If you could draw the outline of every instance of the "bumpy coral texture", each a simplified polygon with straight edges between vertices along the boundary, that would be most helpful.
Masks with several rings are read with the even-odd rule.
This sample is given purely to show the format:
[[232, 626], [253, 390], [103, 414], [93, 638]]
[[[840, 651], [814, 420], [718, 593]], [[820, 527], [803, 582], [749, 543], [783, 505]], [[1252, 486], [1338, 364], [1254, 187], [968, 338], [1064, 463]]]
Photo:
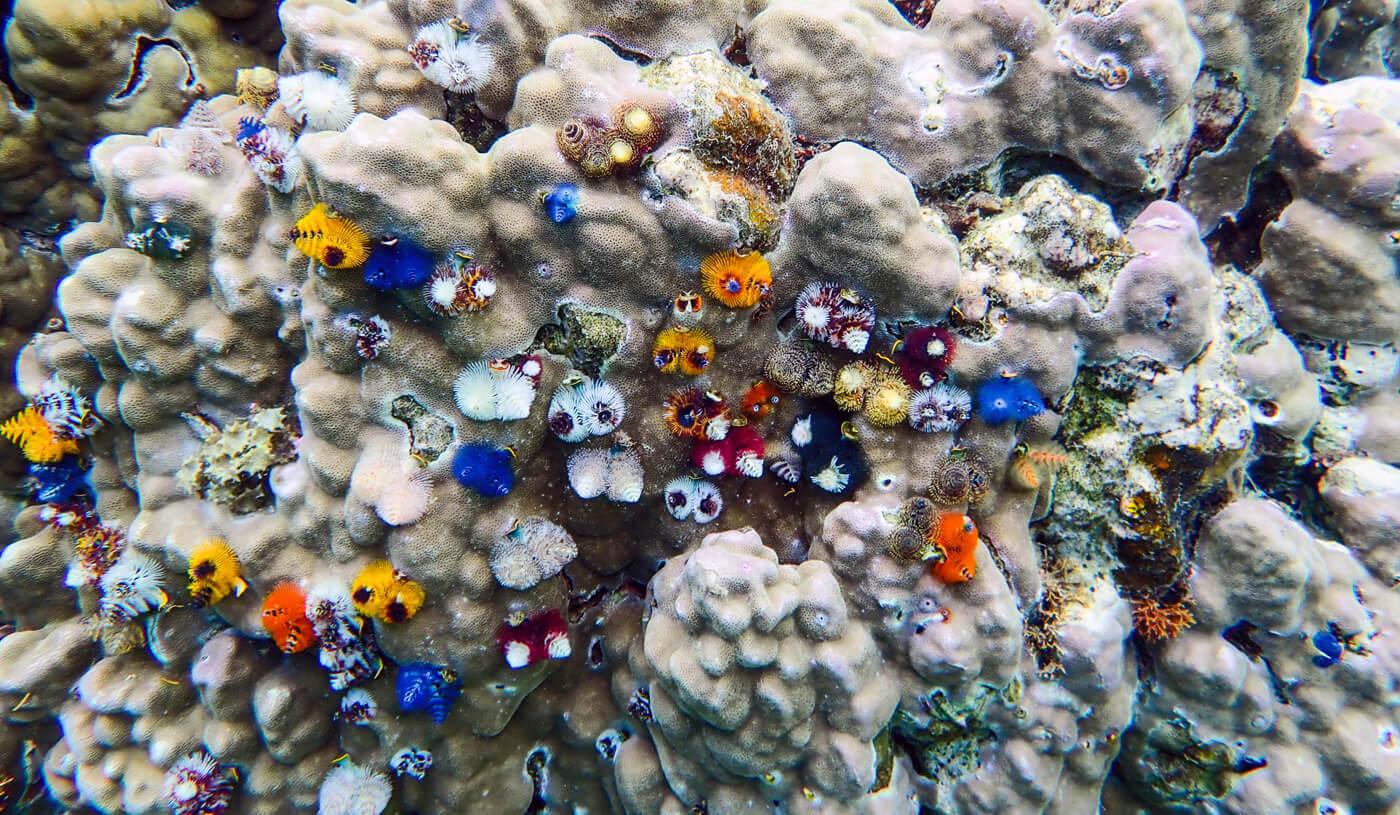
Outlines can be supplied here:
[[[167, 777], [211, 765], [227, 812], [614, 813], [664, 815], [1172, 812], [1387, 813], [1400, 805], [1393, 589], [1400, 565], [1398, 81], [1390, 78], [1392, 4], [1251, 0], [627, 1], [286, 0], [279, 4], [19, 1], [5, 35], [13, 87], [0, 88], [0, 338], [19, 390], [4, 397], [8, 540], [0, 553], [0, 797], [48, 795], [67, 811], [161, 812]], [[62, 439], [37, 407], [56, 375], [94, 406], [93, 432]], [[596, 165], [577, 149], [580, 133], [608, 149]]]

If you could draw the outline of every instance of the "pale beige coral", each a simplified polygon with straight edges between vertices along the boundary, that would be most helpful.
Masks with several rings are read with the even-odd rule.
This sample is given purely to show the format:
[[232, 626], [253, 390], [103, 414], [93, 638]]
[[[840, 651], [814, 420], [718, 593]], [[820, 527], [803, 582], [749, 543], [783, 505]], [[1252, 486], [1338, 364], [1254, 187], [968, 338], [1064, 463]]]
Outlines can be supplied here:
[[781, 566], [776, 555], [752, 530], [709, 535], [697, 550], [670, 562], [653, 580], [655, 604], [630, 663], [643, 673], [623, 688], [648, 687], [653, 720], [650, 732], [673, 789], [689, 806], [705, 799], [716, 812], [735, 812], [739, 801], [780, 795], [795, 805], [803, 798], [802, 786], [815, 789], [833, 805], [855, 806], [875, 782], [876, 756], [872, 741], [892, 714], [899, 690], [882, 672], [880, 656], [865, 626], [849, 618], [847, 606], [829, 567], [820, 560]]

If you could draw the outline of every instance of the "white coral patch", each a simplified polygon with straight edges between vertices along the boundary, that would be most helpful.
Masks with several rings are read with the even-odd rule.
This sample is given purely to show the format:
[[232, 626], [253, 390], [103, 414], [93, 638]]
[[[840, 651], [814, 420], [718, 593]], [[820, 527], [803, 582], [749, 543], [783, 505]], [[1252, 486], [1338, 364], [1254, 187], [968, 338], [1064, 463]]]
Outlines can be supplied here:
[[860, 329], [851, 329], [843, 333], [842, 340], [842, 344], [849, 350], [854, 353], [859, 354], [864, 353], [870, 336], [868, 331]]
[[596, 449], [582, 449], [572, 454], [567, 461], [567, 470], [570, 486], [579, 497], [585, 500], [590, 500], [601, 495], [608, 489], [609, 473], [609, 455], [607, 451]]
[[487, 362], [483, 359], [467, 364], [454, 383], [454, 398], [459, 409], [469, 418], [480, 421], [490, 421], [496, 418], [496, 395], [495, 380]]
[[736, 461], [736, 468], [744, 475], [751, 478], [757, 478], [762, 476], [764, 468], [764, 460], [761, 455], [753, 452], [744, 452], [739, 455]]
[[812, 420], [811, 416], [805, 416], [794, 424], [790, 434], [793, 444], [799, 447], [804, 447], [811, 443], [813, 435], [811, 425]]
[[589, 437], [591, 430], [591, 423], [583, 413], [581, 406], [586, 386], [576, 383], [568, 383], [560, 386], [552, 396], [547, 413], [549, 426], [558, 438], [569, 443], [578, 443]]
[[551, 632], [546, 639], [546, 645], [549, 658], [558, 660], [570, 658], [572, 652], [572, 647], [568, 636], [566, 632]]
[[640, 499], [643, 488], [643, 466], [639, 455], [635, 449], [624, 449], [614, 448], [609, 454], [607, 497], [614, 502], [625, 503], [635, 503]]
[[716, 476], [722, 475], [725, 471], [726, 467], [722, 451], [718, 449], [713, 449], [706, 452], [701, 459], [701, 468], [707, 475]]
[[128, 549], [103, 576], [100, 583], [102, 594], [98, 607], [107, 618], [117, 621], [129, 620], [165, 605], [168, 599], [162, 588], [165, 575], [162, 565], [150, 557]]
[[586, 384], [579, 399], [584, 418], [587, 420], [588, 430], [592, 435], [601, 436], [613, 432], [621, 423], [626, 413], [625, 401], [620, 390], [610, 383], [597, 379]]
[[323, 780], [318, 797], [318, 815], [379, 815], [387, 806], [392, 795], [392, 787], [387, 777], [378, 771], [361, 767], [348, 760], [333, 767]]
[[482, 88], [489, 79], [496, 63], [495, 57], [490, 47], [480, 41], [478, 35], [461, 33], [446, 21], [425, 25], [418, 31], [415, 41], [408, 46], [425, 78], [439, 86], [457, 93], [473, 93]]
[[663, 491], [666, 508], [673, 518], [680, 520], [687, 519], [694, 511], [698, 501], [695, 489], [696, 480], [685, 477], [678, 477], [667, 483]]
[[385, 523], [394, 526], [404, 526], [416, 523], [423, 518], [429, 507], [433, 486], [431, 476], [425, 471], [416, 468], [411, 459], [405, 459], [407, 466], [399, 469], [399, 476], [381, 492], [375, 504], [376, 512]]
[[530, 663], [530, 649], [527, 643], [519, 641], [509, 641], [504, 650], [505, 661], [510, 668], [517, 670], [527, 667]]
[[721, 513], [723, 506], [723, 501], [718, 487], [709, 481], [696, 480], [693, 487], [696, 505], [693, 517], [694, 522], [698, 524], [705, 524], [714, 521]]
[[495, 404], [495, 418], [502, 421], [509, 421], [523, 419], [529, 416], [536, 391], [535, 383], [517, 368], [513, 366], [503, 371], [494, 372]]
[[309, 131], [342, 130], [350, 123], [356, 112], [355, 98], [349, 84], [341, 78], [318, 71], [308, 71], [279, 79], [279, 97], [285, 109], [295, 119], [303, 122]]
[[849, 475], [837, 457], [833, 456], [827, 466], [815, 474], [811, 476], [812, 483], [826, 491], [834, 493], [842, 492], [849, 484]]

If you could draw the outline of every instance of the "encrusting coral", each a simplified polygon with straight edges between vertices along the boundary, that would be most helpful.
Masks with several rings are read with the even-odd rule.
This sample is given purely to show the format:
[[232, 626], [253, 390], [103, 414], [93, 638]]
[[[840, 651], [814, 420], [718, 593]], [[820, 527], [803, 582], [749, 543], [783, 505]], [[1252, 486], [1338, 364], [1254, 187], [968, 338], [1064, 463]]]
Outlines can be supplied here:
[[758, 813], [1391, 812], [1400, 800], [1395, 712], [1396, 436], [1396, 80], [1375, 76], [1316, 83], [1384, 63], [1384, 34], [1349, 4], [1317, 4], [1311, 71], [1305, 3], [1223, 0], [657, 3], [284, 0], [281, 4], [113, 2], [92, 10], [20, 0], [5, 37], [14, 86], [0, 91], [0, 316], [19, 391], [4, 404], [13, 535], [0, 551], [0, 809], [20, 775], [68, 811], [214, 813]]

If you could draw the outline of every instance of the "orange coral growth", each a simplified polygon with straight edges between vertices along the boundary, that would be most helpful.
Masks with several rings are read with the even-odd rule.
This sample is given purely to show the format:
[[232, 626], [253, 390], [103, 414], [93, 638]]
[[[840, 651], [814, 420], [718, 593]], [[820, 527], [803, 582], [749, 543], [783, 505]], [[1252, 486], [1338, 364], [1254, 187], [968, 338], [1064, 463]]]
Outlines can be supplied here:
[[752, 419], [765, 418], [771, 414], [781, 402], [781, 390], [775, 385], [764, 380], [760, 380], [747, 390], [742, 401], [743, 414]]
[[703, 161], [714, 166], [732, 169], [768, 189], [770, 195], [776, 198], [785, 197], [796, 171], [796, 156], [792, 149], [788, 127], [781, 115], [740, 95], [722, 92], [716, 95], [715, 102], [721, 112], [707, 132], [697, 135], [695, 148]]
[[653, 348], [653, 363], [663, 373], [696, 376], [703, 372], [714, 359], [715, 347], [712, 337], [705, 331], [678, 326], [662, 329], [655, 342]]
[[326, 204], [319, 203], [296, 223], [290, 234], [296, 248], [304, 254], [328, 268], [337, 270], [355, 268], [365, 263], [369, 256], [369, 239], [365, 232], [352, 222], [332, 212]]
[[285, 653], [292, 654], [304, 651], [316, 641], [311, 623], [305, 614], [306, 594], [300, 586], [291, 582], [284, 582], [277, 585], [265, 599], [262, 611], [262, 623], [280, 649]]
[[967, 582], [976, 576], [976, 549], [979, 537], [976, 526], [970, 517], [957, 513], [944, 513], [930, 531], [930, 540], [943, 555], [943, 559], [933, 565], [932, 570], [935, 577], [946, 583]]
[[26, 459], [31, 462], [43, 464], [56, 463], [68, 454], [77, 454], [79, 450], [75, 441], [57, 436], [40, 411], [31, 405], [0, 425], [0, 435], [18, 446]]
[[1054, 474], [1068, 462], [1068, 457], [1058, 445], [1039, 448], [1031, 448], [1021, 444], [1016, 450], [1009, 466], [1009, 481], [1013, 487], [1028, 491], [1040, 489], [1046, 482], [1053, 483]]
[[767, 260], [758, 252], [742, 254], [730, 250], [705, 257], [700, 266], [701, 279], [705, 292], [726, 306], [733, 308], [747, 308], [756, 305], [772, 286], [771, 268]]
[[1133, 599], [1132, 610], [1133, 623], [1136, 633], [1148, 642], [1160, 642], [1176, 638], [1183, 630], [1194, 624], [1195, 619], [1189, 599], [1172, 602], [1165, 602], [1155, 597], [1142, 597]]
[[728, 407], [723, 397], [716, 393], [704, 391], [696, 386], [669, 393], [663, 402], [663, 418], [669, 430], [676, 436], [698, 439], [711, 438], [711, 424], [717, 420], [726, 420], [728, 416]]

